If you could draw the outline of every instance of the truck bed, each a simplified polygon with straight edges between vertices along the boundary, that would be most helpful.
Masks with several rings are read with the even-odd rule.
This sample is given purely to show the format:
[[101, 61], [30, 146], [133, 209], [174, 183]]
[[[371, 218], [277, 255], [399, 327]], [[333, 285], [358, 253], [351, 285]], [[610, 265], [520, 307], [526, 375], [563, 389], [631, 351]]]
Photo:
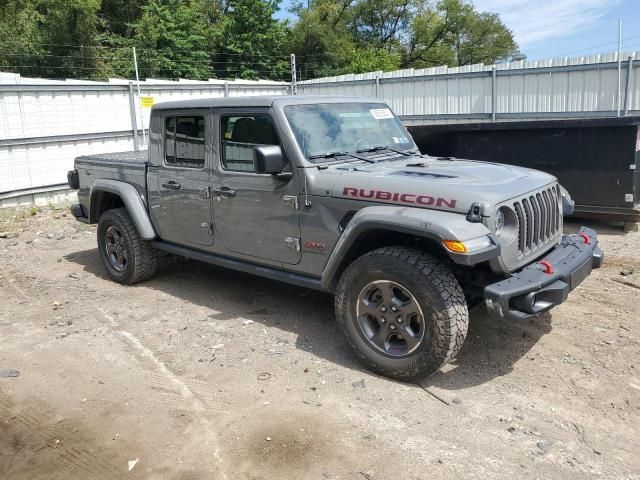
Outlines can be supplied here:
[[145, 166], [148, 161], [148, 154], [147, 150], [141, 150], [139, 151], [132, 151], [109, 153], [99, 154], [80, 156], [76, 158], [76, 162], [99, 164], [111, 163], [124, 164], [139, 166]]
[[80, 156], [75, 159], [75, 169], [78, 175], [79, 182], [78, 199], [80, 204], [85, 212], [89, 211], [90, 192], [93, 184], [98, 180], [112, 180], [121, 181], [126, 178], [126, 183], [133, 185], [143, 199], [146, 199], [146, 176], [148, 164], [147, 150], [131, 151], [99, 154]]

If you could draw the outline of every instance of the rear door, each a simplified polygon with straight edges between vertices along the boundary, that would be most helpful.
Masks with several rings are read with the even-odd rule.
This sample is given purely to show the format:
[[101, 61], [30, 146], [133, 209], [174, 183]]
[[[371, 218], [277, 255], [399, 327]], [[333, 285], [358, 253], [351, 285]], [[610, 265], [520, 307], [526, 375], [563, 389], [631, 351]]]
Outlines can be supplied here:
[[288, 175], [256, 174], [254, 168], [254, 148], [260, 145], [282, 145], [274, 120], [268, 110], [223, 109], [216, 110], [215, 121], [219, 134], [216, 174], [213, 181], [214, 219], [216, 236], [221, 239], [226, 250], [239, 254], [282, 263], [297, 264], [301, 259], [300, 242], [299, 211], [297, 207], [298, 180], [293, 165], [287, 166]]
[[151, 214], [161, 239], [173, 243], [200, 246], [213, 245], [212, 210], [210, 189], [211, 167], [211, 116], [208, 110], [184, 110], [182, 111], [169, 111], [162, 117], [163, 131], [159, 161], [149, 169], [149, 193]]

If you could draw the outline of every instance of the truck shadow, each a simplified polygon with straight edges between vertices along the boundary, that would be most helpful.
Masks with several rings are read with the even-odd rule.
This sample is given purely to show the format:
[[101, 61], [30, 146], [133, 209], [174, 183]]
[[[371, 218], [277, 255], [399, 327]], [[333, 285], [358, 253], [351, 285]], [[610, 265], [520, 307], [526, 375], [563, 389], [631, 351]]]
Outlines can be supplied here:
[[[219, 313], [209, 315], [210, 319], [224, 322], [239, 317], [297, 334], [295, 347], [326, 360], [363, 373], [368, 372], [356, 359], [334, 319], [333, 299], [331, 295], [193, 261], [182, 263], [171, 257], [163, 258], [156, 275], [153, 279], [132, 287], [117, 287], [127, 291], [126, 295], [135, 295], [136, 289], [153, 289], [187, 302], [208, 308]], [[472, 310], [467, 340], [457, 358], [443, 369], [421, 383], [426, 386], [431, 385], [450, 390], [457, 390], [481, 384], [511, 372], [514, 364], [525, 357], [540, 338], [551, 330], [550, 316], [544, 316], [534, 321], [518, 323], [497, 321], [488, 316], [483, 305]], [[105, 280], [109, 278], [101, 263], [97, 248], [67, 255], [64, 259], [82, 266], [84, 271]]]

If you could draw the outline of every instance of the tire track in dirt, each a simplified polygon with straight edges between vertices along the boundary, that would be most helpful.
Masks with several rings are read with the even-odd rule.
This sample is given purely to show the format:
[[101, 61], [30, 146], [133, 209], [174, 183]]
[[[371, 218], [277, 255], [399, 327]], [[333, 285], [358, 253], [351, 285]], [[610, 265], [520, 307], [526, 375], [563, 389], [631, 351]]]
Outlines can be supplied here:
[[[0, 392], [0, 419], [3, 423], [0, 427], [0, 439], [4, 438], [8, 440], [0, 442], [0, 446], [9, 445], [10, 451], [3, 452], [7, 447], [0, 449], [0, 459], [5, 453], [9, 458], [8, 462], [0, 462], [0, 478], [10, 473], [12, 466], [11, 457], [15, 458], [22, 457], [30, 452], [37, 452], [40, 459], [47, 459], [62, 468], [65, 472], [55, 472], [59, 478], [71, 479], [120, 480], [124, 472], [116, 466], [78, 444], [76, 440], [78, 427], [72, 424], [52, 423], [52, 416], [36, 405], [16, 405], [6, 393]], [[51, 465], [45, 462], [27, 462], [17, 468], [41, 469], [48, 475], [53, 475]]]
[[[113, 331], [119, 336], [125, 339], [126, 343], [131, 347], [142, 357], [152, 364], [156, 371], [156, 378], [163, 378], [167, 384], [173, 386], [175, 390], [163, 389], [167, 392], [157, 396], [164, 396], [170, 405], [180, 405], [179, 398], [169, 393], [175, 391], [182, 399], [183, 408], [188, 410], [196, 416], [206, 432], [204, 450], [213, 452], [213, 456], [218, 470], [216, 479], [226, 480], [227, 476], [221, 468], [222, 461], [216, 435], [212, 426], [205, 414], [207, 407], [203, 401], [193, 393], [186, 383], [181, 380], [162, 363], [151, 350], [141, 343], [139, 339], [129, 332], [119, 329], [119, 324], [105, 309], [98, 307], [96, 308], [109, 323]], [[163, 388], [162, 381], [160, 387]]]
[[[148, 384], [151, 388], [154, 396], [172, 404], [178, 409], [185, 409], [185, 404], [184, 399], [179, 390], [176, 389], [172, 381], [165, 376], [154, 372], [148, 372], [145, 376]], [[228, 409], [231, 403], [227, 401], [222, 401], [215, 398], [217, 391], [217, 387], [207, 383], [191, 379], [187, 379], [183, 382], [192, 393], [202, 402], [204, 409], [216, 413]]]

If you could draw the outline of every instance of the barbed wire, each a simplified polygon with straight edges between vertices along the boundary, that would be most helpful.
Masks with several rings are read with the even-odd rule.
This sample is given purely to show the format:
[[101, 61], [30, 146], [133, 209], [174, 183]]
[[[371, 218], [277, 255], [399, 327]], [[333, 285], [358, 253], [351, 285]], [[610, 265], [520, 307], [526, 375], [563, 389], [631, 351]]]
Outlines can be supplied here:
[[[600, 44], [569, 51], [565, 51], [564, 53], [554, 53], [560, 50], [551, 50], [546, 54], [554, 57], [560, 57], [577, 53], [585, 52], [596, 49], [605, 47], [610, 46], [618, 45], [618, 40]], [[634, 35], [622, 38], [623, 48], [629, 48], [629, 45], [624, 45], [624, 41], [625, 42], [633, 39], [640, 38], [640, 34], [638, 35]]]
[[[91, 60], [95, 59], [106, 60], [120, 60], [116, 57], [106, 56], [97, 56], [85, 57], [73, 55], [34, 54], [24, 53], [4, 53], [3, 55], [10, 57], [44, 58], [72, 59], [75, 60]], [[265, 66], [265, 62], [246, 61], [242, 60], [232, 61], [204, 60], [191, 59], [187, 58], [180, 59], [170, 59], [171, 62], [175, 64], [181, 64], [208, 65], [212, 64], [219, 65], [236, 65], [240, 64], [245, 65], [260, 65]], [[141, 64], [148, 59], [142, 58], [140, 60]], [[286, 59], [287, 64], [289, 59]]]

